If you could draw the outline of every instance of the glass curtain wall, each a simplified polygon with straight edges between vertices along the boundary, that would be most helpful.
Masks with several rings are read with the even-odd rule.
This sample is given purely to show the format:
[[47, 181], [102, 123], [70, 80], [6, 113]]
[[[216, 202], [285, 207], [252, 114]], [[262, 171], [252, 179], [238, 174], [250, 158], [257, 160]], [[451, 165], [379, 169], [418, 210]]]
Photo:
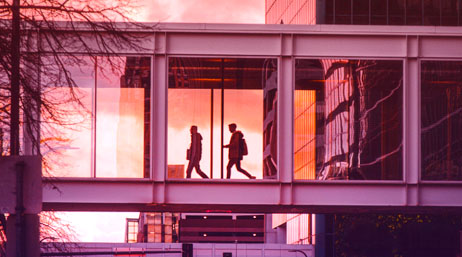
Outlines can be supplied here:
[[437, 180], [462, 181], [462, 69], [462, 61], [422, 61], [421, 66], [421, 163], [422, 176], [420, 177], [424, 180]]
[[[41, 146], [44, 159], [44, 175], [56, 177], [129, 177], [138, 178], [149, 177], [150, 85], [150, 57], [88, 57], [82, 56], [77, 62], [72, 58], [60, 58], [64, 63], [68, 62], [67, 67], [68, 73], [63, 75], [62, 71], [56, 67], [56, 59], [51, 59], [44, 58], [41, 80], [43, 96], [48, 105], [42, 105], [41, 118]], [[76, 85], [72, 87], [68, 87], [70, 81]]]
[[462, 0], [380, 0], [326, 0], [324, 9], [325, 13], [325, 23], [330, 24], [363, 24], [386, 25], [422, 25], [445, 26], [458, 26], [462, 25], [462, 7]]
[[[277, 174], [276, 110], [277, 104], [277, 59], [239, 58], [205, 58], [171, 57], [169, 61], [168, 102], [168, 178], [237, 178], [241, 179], [252, 178], [275, 178]], [[240, 163], [241, 172], [237, 169]], [[230, 175], [226, 170], [230, 167]]]
[[338, 60], [332, 59], [310, 60], [298, 59], [295, 65], [294, 118], [294, 179], [340, 180], [402, 180], [402, 109], [403, 67], [401, 61], [381, 60]]

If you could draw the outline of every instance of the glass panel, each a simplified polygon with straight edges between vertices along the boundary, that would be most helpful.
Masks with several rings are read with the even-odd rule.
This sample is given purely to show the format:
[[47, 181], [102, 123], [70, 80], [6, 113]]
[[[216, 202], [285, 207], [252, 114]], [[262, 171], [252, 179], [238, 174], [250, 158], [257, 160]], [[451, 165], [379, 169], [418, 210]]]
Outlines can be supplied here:
[[[276, 59], [226, 58], [169, 58], [168, 122], [168, 178], [228, 178], [227, 167], [231, 166], [231, 178], [275, 178], [277, 174], [276, 149], [276, 124], [277, 84]], [[240, 172], [236, 172], [238, 165]]]
[[[84, 56], [76, 58], [63, 56], [58, 57], [69, 73], [65, 75], [57, 59], [50, 57], [42, 57], [41, 78], [40, 84], [42, 88], [41, 127], [40, 133], [41, 141], [41, 152], [43, 156], [43, 176], [62, 177], [90, 177], [92, 169], [92, 110], [95, 82], [94, 59]], [[74, 87], [69, 88], [69, 80], [75, 83]]]
[[351, 1], [353, 0], [334, 0], [335, 8], [335, 24], [351, 24], [351, 11], [352, 7], [351, 6]]
[[409, 25], [422, 25], [422, 0], [406, 0], [406, 24]]
[[334, 24], [333, 18], [334, 16], [334, 0], [326, 0], [325, 3], [325, 23], [328, 24]]
[[441, 19], [441, 25], [446, 26], [457, 26], [458, 24], [458, 11], [460, 8], [460, 1], [441, 1], [441, 8], [442, 12]]
[[[214, 153], [210, 149], [213, 142], [211, 140], [211, 119], [216, 116], [210, 111], [214, 110], [211, 105], [216, 106], [218, 98], [215, 91], [219, 86], [219, 81], [221, 80], [220, 67], [211, 62], [203, 62], [194, 58], [169, 58], [168, 117], [168, 178], [182, 178], [189, 177], [196, 178], [201, 176], [206, 177], [211, 177], [210, 171], [211, 163], [211, 155], [206, 153]], [[190, 170], [189, 176], [186, 175], [188, 149], [191, 138], [191, 126], [196, 126], [194, 139], [197, 142], [195, 155], [200, 159], [199, 173]], [[222, 105], [219, 103], [218, 107]]]
[[402, 180], [402, 61], [361, 60], [326, 60], [297, 60], [295, 74], [296, 81], [294, 97], [294, 179], [345, 180]]
[[353, 0], [353, 24], [369, 24], [369, 0]]
[[[440, 0], [424, 0], [424, 25], [440, 25]], [[457, 20], [457, 12], [455, 15]]]
[[[42, 106], [41, 117], [43, 121], [41, 127], [41, 150], [44, 157], [44, 174], [52, 176], [81, 177], [119, 177], [148, 177], [149, 173], [150, 67], [150, 58], [142, 57], [104, 57], [92, 58], [83, 56], [78, 58], [60, 57], [70, 77], [66, 77], [62, 67], [57, 68], [57, 61], [53, 58], [44, 58], [41, 74], [41, 83], [44, 99]], [[75, 86], [70, 89], [68, 79], [74, 82]], [[49, 107], [43, 103], [50, 103]]]
[[387, 24], [387, 1], [379, 0], [372, 0], [371, 3], [371, 24], [378, 25], [383, 25]]
[[422, 180], [454, 180], [458, 181], [462, 180], [462, 132], [462, 90], [462, 61], [422, 61], [421, 88], [421, 124]]
[[96, 177], [143, 177], [148, 174], [148, 168], [149, 138], [144, 136], [149, 134], [149, 115], [150, 57], [112, 57], [110, 58], [98, 58], [98, 68], [96, 106]]

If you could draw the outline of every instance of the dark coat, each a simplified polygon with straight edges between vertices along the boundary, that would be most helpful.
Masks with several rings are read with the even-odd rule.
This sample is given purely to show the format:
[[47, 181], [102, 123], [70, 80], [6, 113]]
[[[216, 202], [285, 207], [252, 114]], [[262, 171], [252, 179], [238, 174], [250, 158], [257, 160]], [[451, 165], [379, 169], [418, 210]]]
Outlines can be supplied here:
[[235, 159], [237, 158], [242, 160], [242, 154], [240, 151], [240, 142], [243, 137], [243, 133], [240, 131], [234, 131], [232, 134], [229, 144], [229, 150], [228, 155], [229, 159]]
[[202, 145], [201, 140], [202, 142], [202, 137], [200, 133], [193, 133], [195, 134], [191, 134], [190, 156], [190, 160], [194, 160], [197, 161], [201, 160], [202, 150]]

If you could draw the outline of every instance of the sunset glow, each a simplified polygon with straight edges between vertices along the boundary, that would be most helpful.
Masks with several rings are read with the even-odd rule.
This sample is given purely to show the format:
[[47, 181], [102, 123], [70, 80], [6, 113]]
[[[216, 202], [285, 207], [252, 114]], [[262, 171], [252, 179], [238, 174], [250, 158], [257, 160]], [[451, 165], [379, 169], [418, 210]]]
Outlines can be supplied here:
[[294, 179], [315, 179], [316, 157], [315, 153], [316, 149], [316, 143], [315, 139], [316, 135], [316, 95], [314, 90], [296, 90], [294, 93]]
[[[170, 89], [168, 99], [169, 110], [168, 119], [168, 165], [184, 165], [185, 170], [188, 163], [186, 159], [186, 150], [189, 146], [190, 142], [190, 126], [194, 125], [198, 126], [198, 132], [203, 136], [202, 147], [202, 159], [200, 163], [202, 169], [206, 174], [210, 175], [210, 156], [211, 134], [210, 124], [211, 116], [210, 104], [211, 90], [207, 89], [198, 89], [194, 90], [186, 89]], [[242, 167], [258, 178], [262, 178], [262, 148], [263, 140], [261, 132], [263, 128], [263, 106], [262, 101], [256, 101], [256, 99], [263, 99], [262, 90], [226, 90], [225, 96], [224, 123], [224, 144], [228, 144], [231, 134], [228, 130], [228, 123], [234, 123], [238, 124], [238, 130], [242, 131], [247, 142], [249, 153], [242, 162]], [[214, 90], [214, 116], [213, 139], [213, 178], [220, 178], [221, 153], [221, 149], [220, 145], [221, 141], [220, 100], [220, 90]], [[224, 176], [226, 176], [226, 165], [228, 161], [228, 149], [224, 149], [224, 154]], [[232, 178], [246, 178], [245, 176], [234, 170], [232, 174]], [[200, 178], [193, 170], [192, 178]]]
[[265, 23], [265, 1], [257, 0], [229, 0], [225, 1], [205, 0], [195, 0], [191, 1], [177, 0], [139, 0], [134, 3], [143, 8], [136, 8], [133, 18], [138, 21], [161, 22], [170, 22], [227, 23]]
[[[143, 137], [134, 135], [143, 135], [144, 114], [143, 105], [144, 92], [140, 89], [110, 88], [99, 88], [97, 92], [100, 102], [97, 106], [96, 129], [96, 176], [113, 177], [143, 177]], [[136, 7], [129, 17], [136, 21], [144, 22], [257, 23], [264, 23], [264, 0], [232, 0], [228, 1], [198, 0], [189, 1], [177, 0], [140, 0], [135, 2]], [[226, 100], [232, 102], [232, 109], [225, 106], [225, 121], [224, 142], [228, 144], [230, 135], [226, 123], [234, 122], [238, 124], [238, 129], [244, 133], [249, 149], [249, 156], [245, 157], [242, 166], [258, 178], [262, 178], [263, 102], [263, 91], [246, 91], [245, 97], [237, 96], [237, 92], [227, 91]], [[52, 175], [71, 177], [90, 177], [92, 168], [92, 140], [91, 136], [92, 124], [90, 117], [86, 117], [81, 125], [66, 129], [60, 128], [60, 132], [70, 140], [65, 143], [73, 147], [59, 148], [56, 154], [60, 162], [51, 164]], [[204, 121], [210, 122], [210, 118], [202, 118], [202, 114], [210, 113], [210, 106], [200, 100], [211, 96], [199, 96], [196, 93], [194, 107], [190, 113], [183, 113], [181, 122], [170, 126], [174, 119], [169, 119], [175, 110], [169, 97], [169, 116], [168, 141], [169, 146], [168, 151], [168, 163], [186, 164], [185, 155], [190, 140], [189, 127], [193, 124], [199, 125], [199, 131], [204, 138], [202, 151], [210, 153], [210, 123], [204, 125]], [[75, 229], [79, 241], [96, 242], [124, 242], [125, 217], [138, 217], [138, 213], [89, 213], [69, 212], [66, 219]], [[70, 68], [79, 87], [78, 91], [85, 95], [81, 101], [90, 111], [92, 108], [92, 86], [95, 80], [93, 72], [84, 67]], [[220, 134], [219, 111], [214, 113], [213, 178], [220, 178]], [[210, 174], [210, 155], [204, 155], [201, 165], [206, 173]], [[113, 80], [113, 87], [119, 87], [120, 74], [115, 77], [109, 74], [105, 77]], [[219, 108], [219, 91], [215, 90], [215, 109]], [[233, 168], [232, 178], [245, 178]], [[227, 162], [227, 148], [224, 152], [224, 166]], [[198, 176], [193, 170], [193, 178]], [[74, 119], [83, 119], [77, 115]], [[233, 111], [237, 116], [231, 115]]]

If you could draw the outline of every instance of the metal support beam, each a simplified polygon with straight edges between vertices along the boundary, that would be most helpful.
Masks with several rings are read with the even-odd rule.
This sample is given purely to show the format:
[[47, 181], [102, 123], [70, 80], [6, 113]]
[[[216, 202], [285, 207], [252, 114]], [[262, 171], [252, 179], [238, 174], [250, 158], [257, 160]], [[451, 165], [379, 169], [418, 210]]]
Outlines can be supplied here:
[[[256, 212], [275, 213], [279, 212], [296, 213], [304, 212], [308, 213], [363, 212], [443, 212], [462, 213], [462, 186], [452, 183], [421, 183], [416, 190], [421, 197], [417, 205], [407, 200], [408, 185], [401, 182], [386, 182], [378, 183], [361, 181], [357, 182], [351, 181], [326, 182], [321, 181], [293, 183], [288, 185], [267, 181], [262, 182], [243, 180], [220, 180], [214, 181], [190, 180], [161, 182], [143, 181], [126, 181], [110, 180], [92, 181], [80, 179], [74, 180], [56, 180], [44, 182], [43, 205], [44, 210], [68, 211], [171, 211], [194, 212]], [[153, 195], [149, 192], [159, 192], [162, 196]], [[293, 199], [288, 201], [283, 199]]]

